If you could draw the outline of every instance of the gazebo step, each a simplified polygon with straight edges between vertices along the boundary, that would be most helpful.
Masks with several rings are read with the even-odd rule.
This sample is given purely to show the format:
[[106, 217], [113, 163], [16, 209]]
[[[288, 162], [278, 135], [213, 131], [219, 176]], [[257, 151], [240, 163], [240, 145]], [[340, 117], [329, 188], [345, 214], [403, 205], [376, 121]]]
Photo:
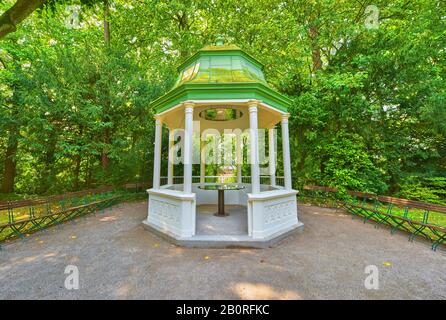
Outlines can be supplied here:
[[265, 248], [273, 246], [291, 234], [303, 232], [304, 226], [300, 221], [298, 224], [280, 232], [280, 233], [271, 235], [270, 237], [263, 239], [254, 239], [247, 235], [197, 235], [190, 237], [179, 237], [160, 229], [150, 224], [146, 220], [142, 222], [144, 227], [162, 238], [176, 245], [185, 247], [196, 248]]

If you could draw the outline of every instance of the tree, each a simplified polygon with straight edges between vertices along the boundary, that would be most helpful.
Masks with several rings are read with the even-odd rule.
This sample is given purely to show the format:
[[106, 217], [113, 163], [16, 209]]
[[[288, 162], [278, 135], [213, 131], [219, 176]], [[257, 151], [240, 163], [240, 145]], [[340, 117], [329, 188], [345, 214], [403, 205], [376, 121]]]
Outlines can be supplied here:
[[0, 39], [4, 37], [8, 34], [17, 30], [17, 25], [21, 23], [25, 19], [33, 12], [44, 4], [46, 0], [34, 0], [30, 1], [28, 0], [17, 0], [14, 5], [0, 16]]

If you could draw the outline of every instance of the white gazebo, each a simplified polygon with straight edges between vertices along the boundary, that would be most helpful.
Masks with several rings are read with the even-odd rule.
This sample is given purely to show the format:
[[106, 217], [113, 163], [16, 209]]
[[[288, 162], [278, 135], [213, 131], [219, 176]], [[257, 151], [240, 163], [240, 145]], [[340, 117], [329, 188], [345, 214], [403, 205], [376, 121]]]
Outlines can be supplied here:
[[[152, 103], [156, 116], [153, 182], [153, 187], [147, 191], [149, 195], [148, 215], [143, 224], [149, 229], [180, 245], [202, 247], [226, 247], [235, 246], [264, 247], [276, 242], [292, 232], [303, 230], [303, 225], [298, 218], [296, 195], [297, 191], [292, 189], [288, 124], [290, 100], [269, 87], [264, 78], [263, 65], [236, 46], [221, 43], [203, 48], [179, 66], [179, 77], [173, 89]], [[206, 175], [206, 167], [212, 159], [217, 159], [222, 155], [229, 159], [230, 172], [220, 176]], [[167, 177], [161, 177], [162, 149], [162, 130], [164, 125], [169, 131]], [[276, 127], [280, 122], [283, 162], [283, 177], [276, 176]], [[217, 191], [207, 190], [215, 186], [219, 188], [223, 185], [234, 190], [224, 191], [224, 202], [230, 215], [224, 217], [212, 215], [221, 199]], [[260, 152], [267, 148], [267, 168], [260, 163]], [[177, 158], [181, 163], [183, 176], [173, 175]], [[241, 170], [250, 168], [250, 176], [244, 176]], [[226, 149], [221, 149], [222, 135], [226, 144]], [[260, 138], [267, 137], [264, 149]], [[199, 174], [193, 175], [193, 164]], [[209, 137], [213, 137], [213, 142], [209, 144]], [[266, 170], [266, 174], [261, 175], [261, 170]], [[243, 161], [245, 152], [247, 161]]]

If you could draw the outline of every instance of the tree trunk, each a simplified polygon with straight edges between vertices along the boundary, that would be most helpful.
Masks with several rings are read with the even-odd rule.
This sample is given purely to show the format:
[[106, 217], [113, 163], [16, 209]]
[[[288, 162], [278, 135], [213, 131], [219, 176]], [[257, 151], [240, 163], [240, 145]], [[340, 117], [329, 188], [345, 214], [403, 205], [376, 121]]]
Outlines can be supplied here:
[[298, 174], [302, 174], [300, 173], [304, 172], [306, 159], [307, 157], [307, 152], [306, 150], [302, 150], [302, 147], [301, 150], [299, 160], [297, 165], [298, 173]]
[[54, 171], [55, 157], [56, 147], [58, 136], [57, 134], [51, 134], [49, 138], [49, 142], [45, 149], [46, 149], [45, 153], [43, 158], [44, 166], [40, 180], [39, 193], [42, 194], [48, 191], [51, 185], [54, 180]]
[[309, 28], [309, 34], [311, 41], [312, 58], [313, 68], [313, 73], [317, 72], [318, 70], [322, 69], [322, 64], [321, 53], [320, 48], [318, 42], [319, 33], [317, 27], [313, 26]]
[[[181, 32], [185, 32], [190, 30], [190, 24], [187, 12], [179, 12], [172, 18], [177, 22], [178, 26], [178, 30]], [[181, 45], [178, 49], [180, 54], [180, 57], [184, 59], [185, 58], [190, 54], [188, 46]]]
[[87, 159], [87, 165], [85, 181], [85, 187], [88, 189], [90, 189], [92, 185], [92, 172], [91, 157]]
[[15, 32], [17, 25], [30, 15], [34, 11], [41, 6], [42, 6], [45, 0], [18, 0], [12, 7], [3, 13], [0, 17], [0, 39], [12, 32]]
[[107, 127], [104, 131], [104, 141], [103, 141], [105, 145], [102, 151], [101, 162], [102, 162], [102, 166], [105, 172], [107, 172], [109, 167], [110, 161], [108, 153], [109, 153], [108, 146], [108, 144], [109, 146], [111, 141], [110, 134], [110, 129], [108, 128]]
[[[102, 166], [104, 170], [107, 174], [110, 161], [108, 153], [110, 152], [108, 146], [111, 141], [110, 137], [111, 133], [109, 128], [105, 128], [104, 132], [103, 141], [105, 145], [102, 150], [101, 159]], [[110, 45], [110, 37], [109, 14], [109, 0], [104, 0], [104, 22], [103, 20], [104, 28], [104, 41], [106, 46], [109, 47]], [[105, 118], [104, 116], [105, 121], [108, 121], [108, 114], [110, 111], [110, 100], [108, 97], [105, 102], [105, 106], [104, 110]], [[109, 91], [107, 88], [107, 95], [109, 95]]]
[[18, 149], [18, 138], [17, 140], [18, 133], [18, 129], [15, 128], [15, 130], [11, 132], [8, 140], [8, 144], [5, 156], [4, 165], [4, 172], [3, 179], [0, 190], [1, 193], [10, 193], [14, 192], [14, 185], [16, 174], [16, 167], [17, 163], [15, 159], [16, 154]]
[[80, 172], [81, 160], [82, 160], [80, 155], [76, 155], [75, 158], [75, 162], [74, 179], [74, 185], [73, 187], [75, 191], [79, 190]]
[[110, 45], [110, 34], [109, 17], [109, 2], [108, 0], [104, 0], [104, 19], [103, 23], [104, 27], [104, 39], [105, 43], [107, 46]]

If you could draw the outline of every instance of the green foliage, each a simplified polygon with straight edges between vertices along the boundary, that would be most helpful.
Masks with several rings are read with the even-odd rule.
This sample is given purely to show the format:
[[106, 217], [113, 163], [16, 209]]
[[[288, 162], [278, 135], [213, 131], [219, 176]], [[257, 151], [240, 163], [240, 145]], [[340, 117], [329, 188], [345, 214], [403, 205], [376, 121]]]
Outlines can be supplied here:
[[[354, 1], [304, 0], [188, 1], [173, 0], [110, 1], [110, 45], [104, 44], [104, 0], [52, 1], [46, 9], [35, 13], [18, 26], [18, 30], [0, 41], [0, 180], [5, 182], [7, 174], [15, 170], [14, 188], [17, 193], [54, 193], [91, 187], [105, 183], [118, 183], [151, 179], [153, 122], [149, 103], [170, 89], [176, 79], [176, 66], [192, 53], [221, 36], [252, 54], [266, 65], [265, 73], [270, 84], [293, 99], [290, 127], [292, 169], [295, 187], [310, 183], [405, 196], [432, 201], [442, 201], [441, 187], [426, 181], [444, 178], [446, 170], [446, 51], [443, 46], [446, 33], [446, 6], [442, 0], [396, 1], [373, 1], [379, 10], [379, 29], [366, 29], [365, 5]], [[71, 17], [67, 5], [81, 5], [80, 26], [72, 29], [64, 23]], [[12, 5], [12, 0], [0, 2], [0, 13]], [[281, 157], [279, 153], [278, 169], [281, 174]], [[243, 166], [244, 174], [249, 174], [249, 167]], [[218, 168], [209, 167], [210, 172], [217, 172]]]
[[407, 178], [402, 184], [399, 192], [399, 196], [409, 199], [416, 200], [429, 203], [434, 203], [439, 204], [446, 205], [446, 178], [444, 177], [424, 178], [416, 177], [411, 177]]
[[317, 182], [322, 182], [323, 185], [337, 187], [342, 189], [359, 190], [381, 193], [385, 190], [386, 185], [382, 173], [373, 163], [370, 156], [365, 149], [365, 145], [361, 136], [355, 134], [350, 135], [342, 131], [337, 133], [325, 144], [318, 150], [320, 154], [327, 158], [321, 170], [317, 175]]
[[[23, 29], [13, 34], [2, 43], [2, 54], [9, 63], [0, 71], [3, 86], [1, 107], [2, 115], [0, 125], [7, 136], [13, 136], [13, 141], [18, 140], [18, 149], [14, 157], [16, 168], [15, 190], [20, 193], [42, 194], [87, 188], [106, 183], [119, 183], [135, 180], [137, 175], [148, 181], [152, 129], [151, 112], [148, 108], [151, 100], [158, 95], [159, 85], [149, 82], [142, 62], [134, 58], [134, 53], [119, 42], [111, 48], [104, 47], [100, 29], [91, 24], [79, 29], [72, 29], [64, 26], [65, 6], [55, 6], [51, 12], [41, 12], [39, 17], [23, 25]], [[105, 169], [101, 157], [106, 149], [110, 164]], [[93, 6], [87, 13], [94, 15], [96, 11]], [[45, 29], [39, 28], [37, 24], [44, 24]], [[6, 147], [7, 140], [1, 146]], [[39, 30], [36, 35], [32, 30]]]

